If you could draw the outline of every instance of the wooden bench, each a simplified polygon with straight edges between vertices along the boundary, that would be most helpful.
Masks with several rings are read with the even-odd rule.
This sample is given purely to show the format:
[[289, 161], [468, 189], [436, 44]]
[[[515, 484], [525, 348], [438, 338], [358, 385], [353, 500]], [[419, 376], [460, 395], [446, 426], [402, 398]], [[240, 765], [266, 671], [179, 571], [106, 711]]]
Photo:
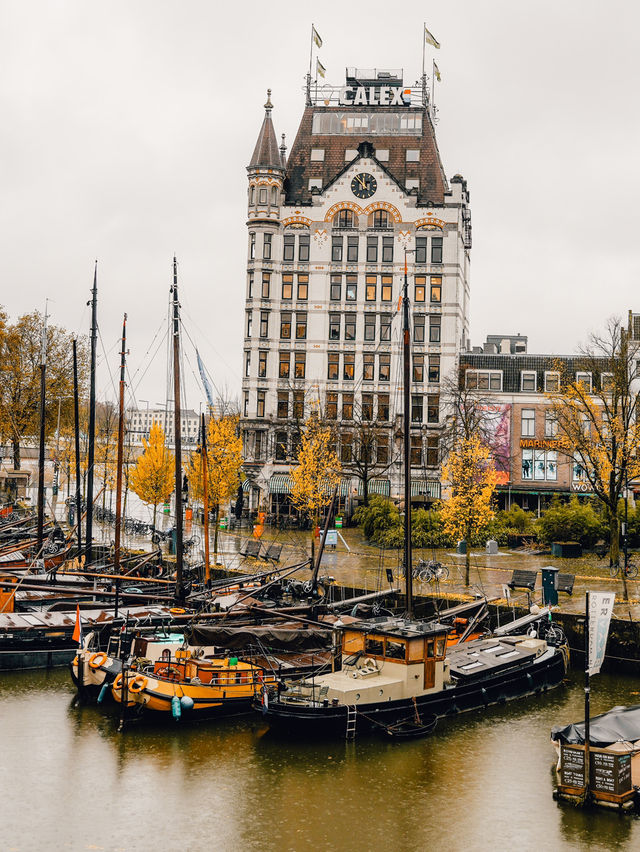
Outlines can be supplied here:
[[245, 543], [240, 550], [240, 554], [244, 557], [258, 558], [259, 556], [261, 546], [261, 542], [257, 540], [253, 539], [248, 539]]
[[573, 588], [575, 580], [575, 575], [562, 573], [558, 573], [557, 584], [557, 591], [567, 593], [568, 595], [572, 595]]
[[507, 583], [507, 587], [513, 591], [515, 588], [522, 588], [527, 590], [528, 605], [531, 606], [531, 593], [534, 591], [538, 573], [538, 570], [514, 569], [511, 580]]
[[266, 546], [262, 556], [263, 559], [278, 562], [280, 558], [280, 556], [283, 546], [282, 544], [272, 543]]

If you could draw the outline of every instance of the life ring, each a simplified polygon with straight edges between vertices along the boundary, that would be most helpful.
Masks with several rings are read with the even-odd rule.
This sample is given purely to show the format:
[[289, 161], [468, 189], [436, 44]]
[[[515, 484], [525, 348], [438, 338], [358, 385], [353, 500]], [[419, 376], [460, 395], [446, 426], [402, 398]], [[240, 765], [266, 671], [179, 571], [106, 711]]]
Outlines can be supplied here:
[[147, 687], [148, 680], [145, 676], [141, 675], [137, 675], [129, 685], [129, 691], [135, 694], [140, 693]]
[[89, 667], [95, 670], [99, 668], [105, 664], [108, 659], [108, 655], [104, 652], [98, 652], [93, 654], [89, 660]]
[[73, 660], [71, 665], [74, 667], [74, 668], [78, 666], [79, 660], [78, 656], [76, 655]]
[[116, 690], [120, 690], [122, 686], [123, 677], [122, 673], [118, 673], [113, 683], [113, 689]]
[[175, 675], [179, 675], [180, 673], [178, 669], [170, 666], [164, 667], [157, 670], [156, 674], [160, 677], [171, 677]]
[[170, 608], [170, 614], [174, 615], [185, 614], [186, 612], [187, 611], [183, 608], [179, 607]]

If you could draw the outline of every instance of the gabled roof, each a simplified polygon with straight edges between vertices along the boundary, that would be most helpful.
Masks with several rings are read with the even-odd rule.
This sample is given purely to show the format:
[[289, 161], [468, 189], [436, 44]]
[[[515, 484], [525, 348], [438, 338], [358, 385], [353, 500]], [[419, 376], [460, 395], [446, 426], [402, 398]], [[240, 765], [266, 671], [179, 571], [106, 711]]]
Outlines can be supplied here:
[[322, 192], [325, 192], [335, 183], [355, 164], [362, 159], [371, 159], [401, 190], [406, 192], [406, 188], [402, 185], [385, 165], [376, 158], [375, 154], [375, 150], [371, 144], [366, 142], [360, 142], [357, 149], [358, 152], [355, 158], [347, 162], [344, 166], [326, 185], [322, 187]]
[[267, 101], [265, 104], [265, 116], [248, 169], [259, 168], [269, 168], [283, 170], [282, 159], [271, 117], [271, 112], [273, 107], [270, 96], [272, 90], [267, 90]]

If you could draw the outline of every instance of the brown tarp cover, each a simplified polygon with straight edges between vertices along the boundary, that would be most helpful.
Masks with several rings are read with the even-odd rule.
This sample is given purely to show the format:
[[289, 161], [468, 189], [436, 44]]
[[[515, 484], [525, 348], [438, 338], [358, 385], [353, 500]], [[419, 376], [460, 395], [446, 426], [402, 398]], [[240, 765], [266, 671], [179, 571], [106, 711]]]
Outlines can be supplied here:
[[235, 650], [243, 649], [250, 645], [255, 645], [259, 642], [267, 648], [289, 650], [303, 650], [327, 647], [331, 644], [332, 636], [330, 628], [314, 627], [263, 625], [250, 625], [239, 627], [208, 625], [193, 625], [187, 634], [191, 645], [213, 645]]

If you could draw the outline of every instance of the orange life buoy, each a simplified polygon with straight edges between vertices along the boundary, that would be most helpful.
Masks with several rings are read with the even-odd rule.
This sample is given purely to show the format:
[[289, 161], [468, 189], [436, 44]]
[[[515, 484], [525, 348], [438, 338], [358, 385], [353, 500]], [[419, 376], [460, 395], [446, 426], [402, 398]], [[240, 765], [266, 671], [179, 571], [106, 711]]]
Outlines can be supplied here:
[[135, 693], [141, 693], [147, 687], [148, 680], [145, 676], [141, 675], [137, 675], [129, 685], [130, 692]]
[[89, 660], [89, 667], [95, 670], [99, 668], [106, 663], [108, 659], [108, 655], [104, 652], [98, 652], [93, 654]]
[[113, 684], [113, 688], [114, 690], [118, 690], [120, 689], [122, 685], [123, 677], [122, 673], [118, 673], [118, 674], [115, 679]]

